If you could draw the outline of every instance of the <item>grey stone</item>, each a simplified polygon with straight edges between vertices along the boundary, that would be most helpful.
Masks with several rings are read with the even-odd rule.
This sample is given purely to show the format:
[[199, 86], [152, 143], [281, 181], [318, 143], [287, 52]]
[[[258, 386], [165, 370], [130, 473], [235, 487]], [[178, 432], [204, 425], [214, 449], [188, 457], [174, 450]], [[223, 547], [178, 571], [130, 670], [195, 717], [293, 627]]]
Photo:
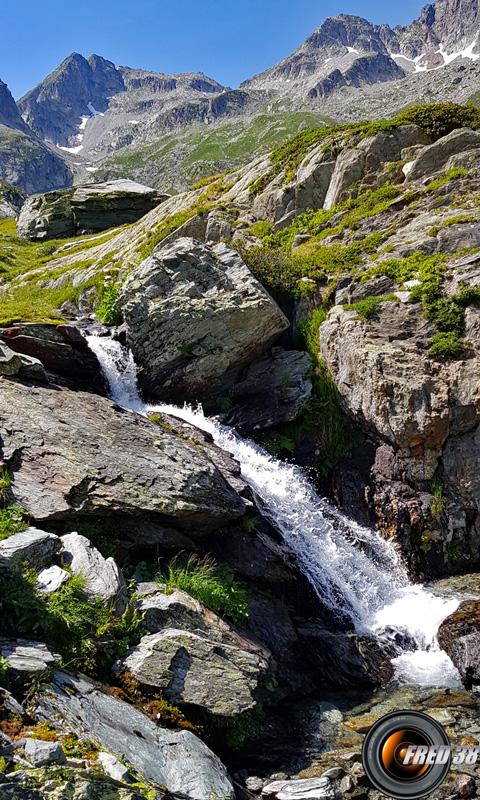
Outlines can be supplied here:
[[43, 570], [38, 574], [36, 587], [41, 593], [49, 594], [56, 591], [65, 583], [69, 580], [70, 575], [67, 571], [56, 565], [55, 565]]
[[[191, 630], [207, 628], [203, 615], [204, 610], [200, 603], [192, 598], [187, 593], [177, 589], [168, 594], [159, 590], [158, 584], [153, 584], [156, 588], [146, 595], [141, 584], [136, 593], [136, 607], [143, 617], [146, 628], [153, 634], [165, 628], [171, 627]], [[140, 598], [137, 597], [140, 588]]]
[[160, 689], [172, 703], [194, 706], [221, 717], [232, 717], [257, 706], [255, 694], [259, 687], [261, 679], [268, 669], [268, 662], [260, 650], [251, 646], [247, 649], [246, 642], [241, 640], [235, 645], [209, 639], [206, 634], [176, 629], [165, 629], [157, 633], [144, 637], [122, 662], [122, 668], [132, 674], [139, 683], [150, 688]]
[[357, 149], [343, 150], [337, 159], [325, 199], [323, 207], [328, 210], [332, 208], [347, 197], [348, 189], [363, 178], [365, 167], [365, 154], [363, 150]]
[[14, 534], [0, 542], [0, 568], [5, 569], [20, 568], [25, 561], [32, 568], [39, 569], [51, 562], [56, 553], [60, 550], [61, 544], [59, 537], [33, 527], [29, 527], [24, 531]]
[[38, 359], [23, 353], [20, 357], [21, 359], [20, 377], [21, 377], [27, 380], [40, 381], [38, 382], [48, 383], [49, 379], [45, 369], [41, 361]]
[[409, 170], [407, 176], [409, 181], [413, 181], [438, 171], [444, 167], [451, 156], [458, 153], [480, 146], [480, 133], [467, 128], [463, 128], [455, 130], [423, 149], [414, 161]]
[[[136, 542], [153, 543], [162, 541], [180, 549], [192, 541], [189, 536], [202, 537], [245, 514], [245, 504], [203, 450], [144, 418], [124, 411], [98, 395], [40, 386], [28, 387], [6, 380], [0, 393], [0, 432], [5, 460], [19, 465], [13, 476], [12, 489], [16, 499], [36, 520], [71, 520], [73, 514], [83, 514], [100, 521], [115, 514], [122, 514], [122, 534]], [[13, 537], [0, 544], [0, 554], [8, 551], [17, 540]], [[52, 537], [56, 549], [61, 544], [59, 539]]]
[[310, 357], [306, 352], [292, 351], [285, 351], [281, 348], [273, 347], [270, 356], [247, 367], [233, 387], [230, 396], [234, 406], [228, 417], [230, 423], [240, 430], [249, 432], [269, 428], [285, 422], [293, 421], [299, 414], [311, 395], [312, 387], [311, 376], [313, 365]]
[[337, 796], [337, 792], [331, 781], [328, 778], [322, 777], [321, 778], [303, 779], [297, 779], [286, 781], [275, 781], [264, 786], [262, 792], [262, 797], [265, 800], [324, 800], [334, 800]]
[[105, 773], [114, 780], [123, 783], [130, 783], [129, 772], [128, 768], [115, 756], [109, 753], [101, 752], [98, 755], [98, 760]]
[[44, 643], [21, 639], [12, 639], [0, 638], [0, 655], [7, 663], [10, 675], [16, 678], [23, 678], [27, 679], [32, 675], [36, 675], [44, 673], [53, 668], [58, 658], [50, 652]]
[[107, 384], [96, 356], [90, 349], [80, 330], [73, 325], [63, 324], [19, 323], [0, 330], [0, 339], [3, 339], [10, 349], [19, 354], [21, 359], [24, 355], [31, 358], [21, 362], [21, 372], [27, 377], [44, 380], [44, 376], [35, 360], [40, 361], [44, 368], [72, 384], [75, 389], [83, 389], [103, 394], [107, 394]]
[[55, 675], [53, 683], [46, 688], [39, 700], [36, 714], [42, 719], [58, 723], [62, 730], [74, 731], [77, 735], [93, 738], [107, 751], [124, 758], [147, 780], [160, 787], [164, 786], [172, 793], [181, 793], [197, 800], [210, 800], [213, 796], [221, 800], [234, 800], [234, 790], [225, 768], [217, 757], [193, 734], [187, 731], [175, 732], [159, 727], [138, 710], [116, 698], [103, 694], [92, 682], [59, 671]]
[[25, 756], [30, 763], [35, 767], [41, 767], [52, 764], [61, 764], [66, 762], [66, 757], [59, 742], [51, 742], [27, 738], [25, 746]]
[[233, 382], [236, 371], [262, 355], [288, 325], [288, 321], [273, 300], [251, 274], [238, 254], [223, 244], [211, 247], [197, 243], [190, 239], [181, 239], [171, 246], [157, 248], [129, 278], [123, 288], [120, 301], [128, 328], [128, 340], [140, 369], [140, 381], [148, 396], [171, 401], [204, 400], [224, 395]]
[[61, 557], [63, 564], [69, 567], [73, 574], [84, 576], [85, 582], [85, 592], [90, 599], [99, 599], [112, 606], [116, 614], [121, 616], [127, 607], [127, 588], [125, 580], [121, 571], [113, 558], [105, 559], [86, 537], [74, 532], [61, 537], [62, 547]]
[[19, 356], [8, 347], [7, 345], [0, 341], [0, 375], [11, 376], [18, 374], [22, 366], [22, 362]]

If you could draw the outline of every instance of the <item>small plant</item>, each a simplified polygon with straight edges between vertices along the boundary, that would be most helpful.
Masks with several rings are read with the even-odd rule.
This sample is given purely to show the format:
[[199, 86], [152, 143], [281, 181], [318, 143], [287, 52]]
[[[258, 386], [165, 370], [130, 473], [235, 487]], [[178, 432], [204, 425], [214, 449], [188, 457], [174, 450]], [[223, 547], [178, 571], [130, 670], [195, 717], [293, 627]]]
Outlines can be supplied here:
[[398, 302], [398, 297], [393, 294], [383, 296], [368, 296], [358, 302], [345, 306], [346, 309], [356, 311], [362, 320], [367, 320], [377, 315], [381, 305], [386, 302]]
[[31, 738], [43, 741], [52, 742], [56, 742], [58, 739], [58, 732], [52, 724], [48, 722], [38, 722], [32, 729], [31, 734]]
[[193, 355], [192, 345], [193, 344], [184, 342], [184, 343], [179, 344], [178, 349], [181, 355], [187, 358], [193, 358], [194, 354]]
[[11, 477], [6, 467], [2, 466], [0, 469], [0, 503], [6, 503], [8, 498], [9, 493], [12, 481], [11, 482]]
[[262, 239], [270, 233], [272, 228], [272, 223], [268, 221], [260, 221], [251, 225], [249, 232], [252, 236]]
[[96, 311], [96, 317], [98, 321], [106, 325], [120, 325], [122, 322], [122, 314], [118, 306], [118, 300], [120, 292], [120, 286], [112, 282], [105, 284], [101, 301]]
[[0, 773], [6, 773], [8, 766], [8, 762], [5, 757], [1, 756], [0, 757]]
[[86, 759], [90, 761], [95, 761], [97, 760], [99, 748], [93, 741], [86, 739], [79, 739], [75, 733], [69, 733], [62, 737], [61, 743], [63, 751], [68, 758], [79, 758]]
[[6, 674], [8, 670], [8, 663], [4, 657], [0, 656], [0, 678], [4, 677]]
[[176, 557], [169, 563], [166, 574], [157, 576], [159, 581], [166, 584], [167, 593], [177, 588], [186, 592], [210, 609], [238, 623], [246, 620], [248, 616], [248, 608], [246, 592], [236, 581], [231, 570], [226, 565], [219, 566], [209, 557], [199, 558], [191, 554], [188, 558]]
[[430, 508], [432, 516], [436, 519], [440, 518], [444, 510], [445, 505], [444, 490], [443, 485], [438, 478], [433, 478], [431, 486], [431, 492], [433, 496], [433, 500]]
[[145, 704], [144, 709], [148, 716], [154, 721], [161, 726], [177, 730], [188, 730], [195, 733], [199, 730], [187, 719], [179, 708], [173, 705], [162, 698], [156, 697]]
[[465, 358], [467, 349], [467, 343], [455, 333], [448, 333], [438, 332], [431, 338], [428, 354], [431, 359], [444, 361], [445, 360]]
[[27, 515], [23, 509], [17, 506], [10, 505], [0, 509], [0, 541], [16, 533], [23, 531], [28, 527], [28, 523], [26, 519]]
[[246, 516], [242, 517], [241, 523], [242, 529], [247, 533], [255, 533], [257, 530], [258, 517]]

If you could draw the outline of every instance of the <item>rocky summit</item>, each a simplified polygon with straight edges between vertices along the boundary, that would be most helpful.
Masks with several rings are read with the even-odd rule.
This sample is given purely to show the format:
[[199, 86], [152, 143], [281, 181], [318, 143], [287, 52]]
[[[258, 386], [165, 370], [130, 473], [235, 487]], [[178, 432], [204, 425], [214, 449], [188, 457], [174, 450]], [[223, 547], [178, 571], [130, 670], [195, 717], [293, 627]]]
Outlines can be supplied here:
[[471, 0], [438, 0], [408, 26], [393, 28], [342, 14], [324, 21], [290, 58], [232, 90], [199, 72], [171, 75], [118, 66], [99, 56], [73, 55], [18, 103], [0, 82], [0, 527], [0, 800], [379, 800], [361, 756], [365, 737], [384, 715], [401, 710], [421, 712], [442, 726], [453, 746], [468, 749], [468, 763], [452, 763], [434, 800], [478, 797], [480, 766], [473, 761], [480, 744], [480, 111], [476, 104], [478, 8]]

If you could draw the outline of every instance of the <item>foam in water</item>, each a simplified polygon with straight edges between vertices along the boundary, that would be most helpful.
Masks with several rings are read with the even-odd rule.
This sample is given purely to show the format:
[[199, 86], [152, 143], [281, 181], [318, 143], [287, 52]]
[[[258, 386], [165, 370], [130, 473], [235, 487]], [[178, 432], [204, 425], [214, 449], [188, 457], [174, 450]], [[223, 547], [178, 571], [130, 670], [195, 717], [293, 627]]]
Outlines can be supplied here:
[[312, 485], [299, 467], [277, 460], [253, 442], [243, 439], [232, 430], [203, 415], [202, 409], [180, 408], [171, 405], [145, 406], [137, 390], [135, 365], [130, 354], [110, 338], [90, 336], [88, 342], [100, 360], [111, 389], [111, 398], [124, 407], [143, 414], [155, 411], [171, 414], [211, 434], [216, 444], [233, 455], [240, 464], [243, 476], [250, 486], [264, 515], [279, 532], [296, 556], [300, 565], [324, 603], [336, 613], [343, 612], [353, 619], [357, 632], [378, 634], [389, 628], [406, 632], [414, 649], [404, 652], [393, 661], [398, 679], [403, 682], [424, 685], [454, 686], [459, 684], [459, 676], [448, 656], [440, 649], [436, 637], [440, 623], [458, 607], [459, 601], [453, 597], [447, 598], [436, 596], [419, 585], [411, 584], [394, 547], [372, 531], [353, 522], [317, 495]]

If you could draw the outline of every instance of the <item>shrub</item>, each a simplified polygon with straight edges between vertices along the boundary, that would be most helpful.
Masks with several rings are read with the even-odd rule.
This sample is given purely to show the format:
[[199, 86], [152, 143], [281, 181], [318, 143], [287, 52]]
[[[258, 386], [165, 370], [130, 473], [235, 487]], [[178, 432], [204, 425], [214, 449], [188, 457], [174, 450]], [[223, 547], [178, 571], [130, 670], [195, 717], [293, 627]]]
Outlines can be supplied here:
[[436, 360], [445, 360], [462, 358], [466, 355], [467, 346], [466, 342], [455, 333], [445, 333], [439, 332], [434, 335], [431, 340], [428, 352], [429, 357]]
[[262, 239], [270, 233], [272, 227], [272, 223], [268, 221], [259, 221], [251, 225], [249, 232], [251, 235]]
[[378, 312], [381, 305], [385, 302], [398, 302], [398, 298], [394, 293], [389, 295], [381, 296], [368, 296], [358, 302], [345, 306], [346, 309], [356, 311], [362, 320], [367, 320], [375, 316]]
[[120, 288], [118, 284], [113, 283], [109, 283], [104, 286], [102, 299], [96, 310], [96, 317], [98, 321], [106, 325], [120, 325], [122, 321], [122, 314], [118, 306], [118, 300], [120, 292]]
[[176, 557], [169, 563], [166, 574], [158, 576], [159, 581], [166, 584], [167, 592], [177, 588], [185, 591], [204, 605], [217, 613], [226, 617], [237, 623], [244, 621], [248, 616], [248, 609], [246, 592], [236, 581], [231, 570], [224, 565], [219, 566], [210, 557], [201, 558], [191, 555], [187, 558]]
[[396, 117], [398, 124], [417, 124], [430, 136], [435, 140], [444, 136], [457, 128], [468, 127], [475, 129], [480, 128], [480, 111], [474, 105], [464, 105], [451, 102], [444, 103], [420, 104], [406, 109]]

